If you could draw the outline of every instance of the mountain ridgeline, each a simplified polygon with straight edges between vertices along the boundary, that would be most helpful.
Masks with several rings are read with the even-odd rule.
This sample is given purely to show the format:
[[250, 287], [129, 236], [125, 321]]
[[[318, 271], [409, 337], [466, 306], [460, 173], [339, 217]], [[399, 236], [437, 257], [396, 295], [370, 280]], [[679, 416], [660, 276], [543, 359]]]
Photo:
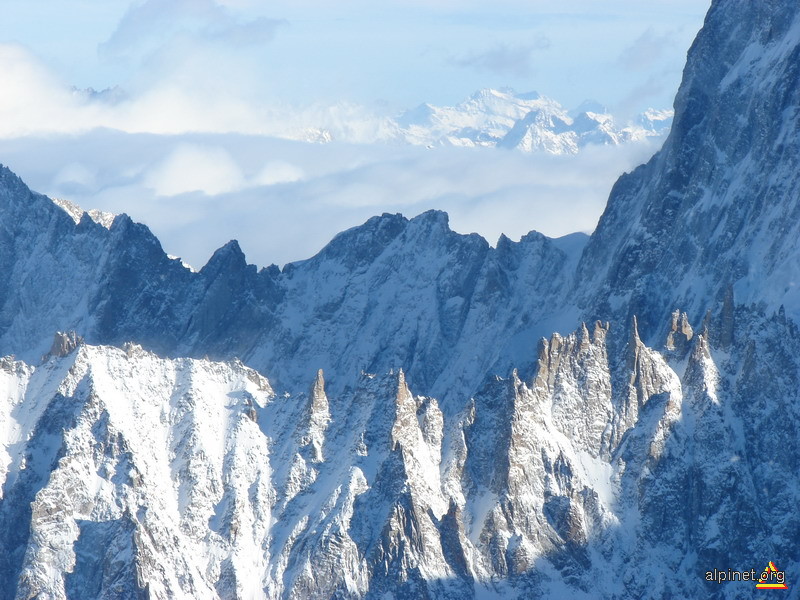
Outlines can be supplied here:
[[[527, 361], [541, 336], [551, 331], [536, 324], [550, 304], [556, 306], [586, 236], [579, 234], [553, 241], [533, 231], [517, 243], [503, 238], [494, 249], [479, 235], [460, 235], [448, 230], [446, 213], [431, 211], [413, 219], [386, 214], [339, 235], [313, 259], [287, 265], [282, 272], [275, 266], [259, 270], [248, 263], [235, 240], [217, 251], [197, 274], [166, 256], [150, 231], [121, 214], [106, 228], [86, 214], [77, 222], [48, 198], [31, 192], [6, 169], [0, 175], [2, 191], [0, 258], [8, 275], [0, 286], [0, 351], [34, 362], [49, 349], [54, 331], [75, 330], [91, 343], [119, 345], [131, 340], [163, 355], [221, 358], [238, 357], [290, 391], [304, 389], [318, 367], [334, 375], [342, 388], [356, 381], [361, 371], [384, 372], [402, 365], [427, 393], [446, 390], [456, 375], [473, 390], [498, 361], [507, 360], [498, 371], [509, 371], [509, 343], [532, 327], [535, 331], [516, 342]], [[480, 338], [481, 353], [476, 357], [475, 346]]]
[[557, 155], [576, 154], [589, 145], [616, 145], [660, 137], [668, 133], [672, 118], [672, 111], [647, 110], [626, 126], [619, 126], [612, 115], [599, 103], [587, 100], [573, 111], [567, 111], [556, 101], [533, 92], [518, 95], [511, 90], [481, 89], [464, 102], [452, 107], [440, 107], [424, 104], [403, 113], [388, 128], [394, 134], [389, 138], [406, 143], [431, 146], [494, 147], [532, 152], [544, 152]]
[[517, 243], [502, 237], [494, 249], [481, 236], [454, 234], [440, 211], [413, 218], [384, 214], [339, 235], [315, 257], [278, 269], [249, 266], [236, 241], [222, 247], [196, 274], [165, 254], [150, 231], [121, 214], [114, 219], [70, 212], [28, 188], [5, 167], [0, 176], [0, 354], [0, 407], [0, 598], [604, 598], [752, 598], [755, 582], [708, 582], [706, 571], [762, 571], [771, 560], [785, 575], [789, 597], [797, 598], [800, 581], [800, 214], [800, 4], [787, 0], [744, 3], [715, 1], [688, 56], [670, 135], [660, 153], [615, 184], [595, 233], [551, 239], [532, 231]]

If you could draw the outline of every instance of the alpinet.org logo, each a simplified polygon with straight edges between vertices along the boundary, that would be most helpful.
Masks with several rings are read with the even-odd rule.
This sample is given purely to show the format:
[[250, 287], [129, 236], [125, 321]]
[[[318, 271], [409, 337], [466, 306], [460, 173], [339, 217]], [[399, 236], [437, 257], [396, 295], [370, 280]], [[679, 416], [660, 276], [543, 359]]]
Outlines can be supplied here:
[[789, 588], [786, 583], [785, 572], [778, 570], [774, 563], [770, 561], [767, 567], [760, 571], [753, 569], [746, 571], [739, 571], [730, 569], [724, 570], [715, 569], [705, 573], [705, 580], [719, 584], [726, 582], [737, 581], [749, 581], [756, 582], [756, 589], [770, 589], [785, 590]]
[[764, 570], [756, 586], [757, 589], [788, 589], [785, 580], [785, 572], [780, 571], [776, 568], [774, 563], [771, 560], [768, 565]]

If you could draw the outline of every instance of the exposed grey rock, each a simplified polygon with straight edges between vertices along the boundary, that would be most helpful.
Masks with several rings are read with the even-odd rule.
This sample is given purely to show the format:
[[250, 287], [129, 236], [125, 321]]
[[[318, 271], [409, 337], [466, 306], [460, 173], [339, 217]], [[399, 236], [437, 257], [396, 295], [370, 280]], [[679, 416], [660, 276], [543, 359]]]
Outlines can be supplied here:
[[77, 335], [74, 331], [67, 332], [69, 333], [57, 332], [55, 335], [49, 354], [53, 356], [60, 357], [66, 356], [76, 349], [83, 342], [83, 338]]
[[[431, 211], [411, 220], [386, 214], [342, 234], [309, 261], [257, 271], [232, 241], [195, 274], [167, 257], [147, 229], [119, 215], [108, 227], [31, 192], [5, 168], [0, 171], [0, 348], [32, 362], [50, 347], [53, 331], [61, 331], [49, 356], [38, 367], [8, 356], [0, 361], [0, 597], [303, 598], [751, 598], [754, 583], [705, 583], [702, 573], [714, 569], [761, 569], [770, 559], [786, 571], [790, 598], [800, 577], [800, 340], [797, 271], [800, 93], [800, 6], [786, 0], [714, 4], [691, 52], [676, 104], [676, 122], [665, 148], [647, 164], [620, 179], [589, 245], [530, 233], [517, 243], [502, 237], [494, 250], [481, 237], [453, 234], [443, 213]], [[288, 388], [311, 393], [276, 395], [264, 377], [241, 362], [159, 358], [150, 352], [243, 359]]]

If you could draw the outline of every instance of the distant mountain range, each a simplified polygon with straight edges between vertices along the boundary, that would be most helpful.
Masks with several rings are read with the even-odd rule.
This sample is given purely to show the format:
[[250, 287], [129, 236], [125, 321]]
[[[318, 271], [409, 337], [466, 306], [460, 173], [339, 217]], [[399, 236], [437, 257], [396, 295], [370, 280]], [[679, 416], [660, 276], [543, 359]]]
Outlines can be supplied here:
[[[425, 103], [394, 116], [386, 116], [357, 104], [341, 103], [300, 108], [285, 107], [271, 109], [271, 116], [263, 126], [263, 131], [268, 135], [312, 143], [327, 143], [331, 142], [408, 144], [426, 146], [493, 147], [562, 155], [575, 154], [588, 145], [616, 145], [666, 136], [672, 124], [673, 110], [650, 109], [625, 122], [618, 119], [601, 103], [588, 99], [574, 109], [568, 110], [555, 100], [534, 92], [518, 93], [508, 87], [500, 90], [483, 88], [455, 106], [441, 106]], [[115, 106], [130, 100], [124, 89], [116, 87], [98, 91], [91, 88], [72, 90], [73, 95], [84, 102]]]
[[[712, 581], [706, 573], [760, 572], [773, 563], [789, 587], [771, 597], [797, 598], [800, 587], [800, 106], [800, 5], [794, 0], [737, 3], [715, 0], [691, 50], [675, 105], [675, 122], [660, 152], [616, 182], [595, 232], [552, 239], [532, 231], [516, 243], [502, 236], [494, 249], [480, 236], [453, 233], [443, 212], [429, 211], [413, 219], [385, 213], [338, 235], [317, 256], [279, 268], [249, 266], [235, 240], [220, 248], [198, 273], [167, 256], [151, 232], [125, 215], [90, 213], [33, 192], [6, 167], [0, 170], [0, 366], [0, 600], [46, 598], [345, 600], [702, 599], [743, 600], [759, 596], [755, 581]], [[498, 141], [538, 119], [575, 141], [598, 133], [599, 112], [559, 113], [536, 98], [482, 92], [474, 124]], [[469, 124], [430, 108], [406, 116], [404, 129], [423, 123]]]
[[536, 93], [517, 94], [512, 90], [481, 89], [464, 102], [452, 107], [440, 107], [424, 104], [403, 113], [396, 120], [396, 138], [408, 143], [422, 145], [481, 146], [498, 147], [533, 152], [541, 151], [553, 154], [575, 154], [588, 144], [614, 145], [667, 135], [672, 122], [673, 111], [651, 109], [637, 117], [633, 123], [619, 124], [605, 107], [594, 101], [586, 101], [574, 110], [568, 111], [556, 101]]

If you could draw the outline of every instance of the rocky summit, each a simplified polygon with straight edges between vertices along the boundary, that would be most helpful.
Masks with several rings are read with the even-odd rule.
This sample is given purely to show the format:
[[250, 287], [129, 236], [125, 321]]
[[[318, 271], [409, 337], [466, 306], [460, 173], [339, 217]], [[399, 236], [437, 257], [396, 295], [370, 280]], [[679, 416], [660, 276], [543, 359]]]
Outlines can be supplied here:
[[222, 247], [198, 273], [167, 257], [150, 231], [124, 216], [87, 213], [35, 193], [5, 167], [0, 172], [0, 351], [0, 464], [0, 598], [254, 598], [285, 599], [592, 598], [753, 598], [758, 592], [754, 581], [719, 581], [707, 573], [763, 571], [772, 561], [789, 589], [767, 593], [800, 598], [800, 269], [800, 4], [786, 0], [715, 1], [689, 53], [672, 129], [664, 147], [648, 163], [618, 179], [594, 234], [551, 239], [532, 231], [517, 243], [502, 237], [494, 248], [479, 236], [453, 233], [444, 213], [432, 211], [411, 219], [386, 213], [339, 235], [315, 257], [280, 269], [249, 266], [236, 241]]

